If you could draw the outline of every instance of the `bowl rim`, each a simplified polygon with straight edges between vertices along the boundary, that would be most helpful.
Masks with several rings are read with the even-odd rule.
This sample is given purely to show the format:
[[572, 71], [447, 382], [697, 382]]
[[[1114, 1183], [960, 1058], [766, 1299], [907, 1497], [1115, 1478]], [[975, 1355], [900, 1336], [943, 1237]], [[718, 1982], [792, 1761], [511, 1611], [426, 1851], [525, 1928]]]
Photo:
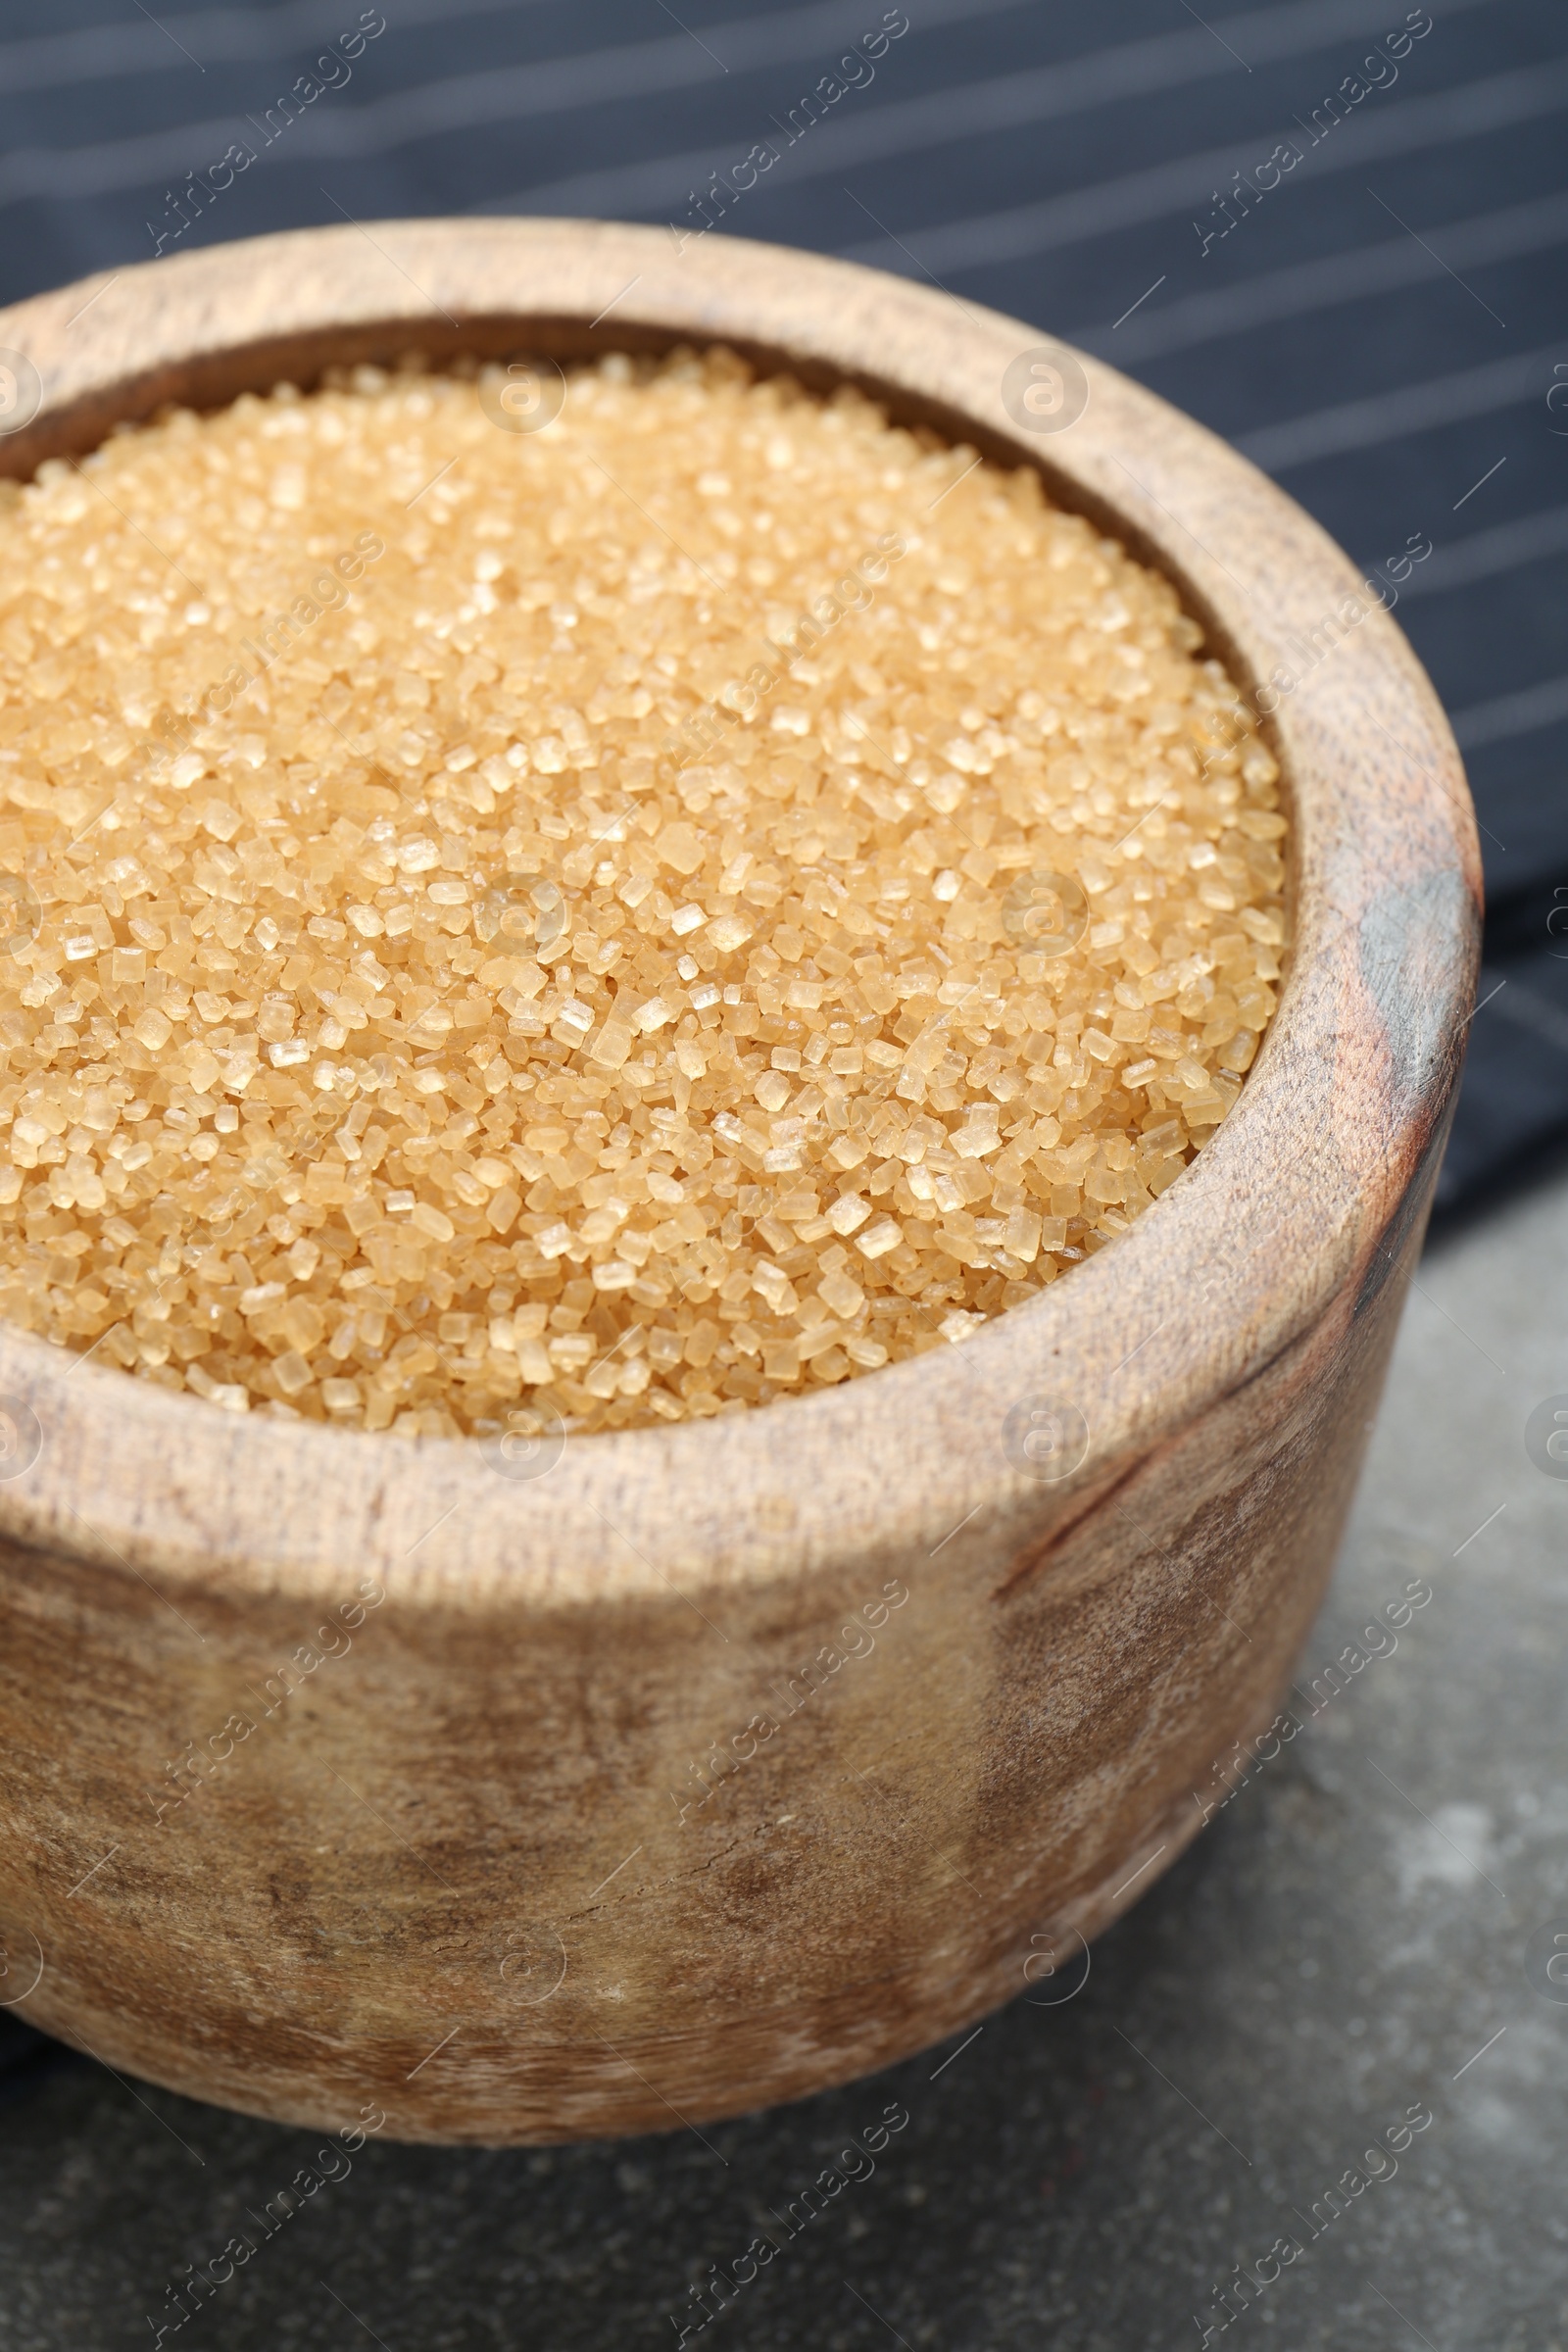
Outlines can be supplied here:
[[[613, 1597], [751, 1593], [858, 1561], [936, 1552], [981, 1511], [1060, 1524], [1213, 1401], [1250, 1380], [1357, 1290], [1375, 1289], [1431, 1190], [1456, 1080], [1477, 963], [1481, 867], [1463, 767], [1436, 697], [1400, 630], [1362, 594], [1361, 574], [1298, 505], [1215, 435], [1091, 355], [1078, 353], [1090, 399], [1070, 429], [1034, 436], [1003, 407], [1002, 376], [1021, 355], [1065, 350], [1041, 330], [936, 290], [841, 261], [715, 234], [677, 244], [663, 229], [567, 220], [457, 219], [318, 228], [216, 245], [35, 297], [0, 313], [0, 345], [28, 354], [45, 387], [34, 424], [0, 446], [0, 467], [28, 475], [42, 456], [96, 446], [110, 419], [273, 380], [277, 355], [366, 356], [411, 348], [600, 350], [725, 342], [819, 383], [858, 381], [901, 414], [940, 421], [984, 455], [1038, 466], [1052, 495], [1089, 514], [1172, 581], [1237, 683], [1252, 698], [1297, 642], [1342, 617], [1333, 650], [1282, 694], [1267, 726], [1292, 811], [1294, 945], [1277, 1014], [1236, 1104], [1187, 1172], [1125, 1235], [962, 1343], [812, 1395], [714, 1420], [576, 1437], [549, 1476], [522, 1485], [492, 1474], [474, 1441], [397, 1437], [223, 1413], [0, 1327], [0, 1407], [22, 1402], [37, 1416], [43, 1447], [24, 1475], [0, 1480], [0, 1534], [17, 1544], [196, 1593], [287, 1593], [324, 1604], [368, 1573], [418, 1607], [583, 1609]], [[1013, 1406], [1050, 1400], [1084, 1412], [1091, 1444], [1081, 1467], [1045, 1491], [1004, 1454], [1000, 1430]]]

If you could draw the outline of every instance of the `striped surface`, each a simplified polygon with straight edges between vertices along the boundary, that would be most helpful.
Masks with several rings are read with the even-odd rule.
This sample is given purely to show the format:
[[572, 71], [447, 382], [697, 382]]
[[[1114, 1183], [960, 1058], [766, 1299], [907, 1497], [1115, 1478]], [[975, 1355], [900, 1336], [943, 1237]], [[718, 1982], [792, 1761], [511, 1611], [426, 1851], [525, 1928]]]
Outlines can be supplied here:
[[[905, 11], [839, 0], [750, 10], [730, 0], [386, 0], [357, 56], [329, 58], [297, 121], [278, 102], [362, 17], [355, 2], [147, 11], [116, 0], [59, 0], [46, 17], [12, 0], [0, 9], [0, 299], [195, 244], [311, 222], [410, 213], [544, 212], [668, 221], [841, 252], [1036, 320], [1107, 356], [1236, 441], [1369, 564], [1424, 533], [1436, 551], [1402, 595], [1400, 613], [1453, 713], [1477, 790], [1491, 899], [1488, 970], [1442, 1203], [1469, 1207], [1568, 1138], [1568, 325], [1561, 292], [1567, 232], [1568, 20], [1554, 0], [1431, 0], [1431, 25], [1398, 54], [1405, 10], [1362, 0], [1287, 0], [1221, 16], [1173, 0], [1123, 0], [1113, 13], [1044, 0], [910, 0]], [[220, 194], [192, 197], [189, 183], [243, 141], [257, 157]], [[868, 59], [863, 38], [886, 23], [893, 35]]]

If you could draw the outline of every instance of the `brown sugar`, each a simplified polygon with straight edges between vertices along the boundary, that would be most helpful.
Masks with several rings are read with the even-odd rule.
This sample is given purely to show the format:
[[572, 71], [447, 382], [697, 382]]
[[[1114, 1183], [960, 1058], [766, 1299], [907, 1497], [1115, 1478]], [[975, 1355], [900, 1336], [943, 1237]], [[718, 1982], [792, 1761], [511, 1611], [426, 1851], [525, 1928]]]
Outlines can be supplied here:
[[531, 1405], [584, 1430], [742, 1410], [953, 1343], [1120, 1235], [1177, 1177], [1234, 1102], [1273, 1006], [1285, 935], [1276, 763], [1171, 586], [1017, 472], [900, 428], [854, 393], [821, 402], [718, 351], [582, 369], [547, 430], [509, 431], [496, 369], [356, 371], [201, 416], [175, 411], [0, 495], [0, 1314], [61, 1346], [222, 1406], [432, 1434], [494, 1433]]

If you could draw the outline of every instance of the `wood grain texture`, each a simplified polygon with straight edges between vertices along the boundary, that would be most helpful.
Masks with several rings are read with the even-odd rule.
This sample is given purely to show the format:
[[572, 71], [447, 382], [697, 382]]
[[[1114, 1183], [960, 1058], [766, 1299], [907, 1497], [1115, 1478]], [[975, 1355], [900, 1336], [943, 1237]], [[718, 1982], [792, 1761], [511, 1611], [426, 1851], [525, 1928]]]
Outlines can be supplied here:
[[[961, 1347], [741, 1418], [571, 1441], [547, 1478], [511, 1484], [468, 1446], [239, 1419], [0, 1332], [0, 1393], [36, 1413], [43, 1447], [26, 1473], [0, 1481], [0, 1923], [25, 2016], [132, 2073], [253, 2112], [333, 2126], [376, 2098], [402, 2137], [504, 2142], [656, 2130], [807, 2092], [930, 2044], [1020, 1989], [1032, 1937], [1091, 1936], [1149, 1886], [1196, 1830], [1214, 1760], [1268, 1717], [1326, 1583], [1430, 1197], [1475, 984], [1480, 870], [1463, 771], [1434, 695], [1396, 624], [1373, 612], [1310, 670], [1272, 722], [1293, 809], [1295, 970], [1239, 1105], [1192, 1169], [1119, 1242]], [[1048, 481], [1170, 574], [1242, 683], [1254, 687], [1359, 584], [1345, 557], [1296, 506], [1209, 433], [1088, 357], [1089, 408], [1067, 431], [1023, 431], [1002, 401], [1003, 375], [1039, 331], [869, 270], [740, 241], [574, 222], [382, 223], [270, 238], [123, 271], [76, 321], [91, 282], [12, 308], [0, 334], [41, 370], [44, 407], [0, 452], [18, 473], [172, 397], [207, 403], [345, 358], [640, 348], [720, 338], [821, 384], [849, 378]], [[1003, 1447], [1005, 1416], [1033, 1400], [1075, 1406], [1091, 1435], [1082, 1467], [1054, 1485], [1026, 1475]], [[268, 1716], [268, 1681], [367, 1580], [381, 1599]], [[146, 1795], [194, 1740], [211, 1758], [211, 1785], [158, 1823]], [[714, 1741], [736, 1764], [710, 1801], [677, 1817]], [[839, 1630], [890, 1586], [907, 1594], [864, 1638]], [[219, 1757], [233, 1713], [257, 1728]]]

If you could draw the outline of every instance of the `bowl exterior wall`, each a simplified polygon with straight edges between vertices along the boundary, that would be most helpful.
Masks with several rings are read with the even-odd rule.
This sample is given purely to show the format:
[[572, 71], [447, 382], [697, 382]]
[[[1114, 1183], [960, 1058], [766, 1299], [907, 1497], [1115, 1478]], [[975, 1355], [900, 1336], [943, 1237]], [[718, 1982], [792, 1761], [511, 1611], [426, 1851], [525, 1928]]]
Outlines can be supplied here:
[[28, 2018], [131, 2073], [255, 2113], [337, 2129], [373, 2101], [397, 2137], [499, 2143], [658, 2131], [808, 2093], [929, 2046], [1031, 1985], [1048, 2000], [1093, 1939], [1281, 1742], [1264, 1736], [1328, 1580], [1424, 1218], [1360, 1312], [1357, 1284], [1265, 1369], [1136, 1457], [1103, 1467], [1067, 1526], [1028, 1512], [955, 1534], [937, 1556], [865, 1544], [822, 1564], [805, 1590], [731, 1606], [711, 1624], [673, 1595], [616, 1615], [500, 1605], [486, 1615], [408, 1622], [352, 1555], [325, 1578], [337, 1605], [308, 1614], [291, 1598], [235, 1608], [182, 1589], [176, 1614], [143, 1585], [0, 1545], [0, 1748], [7, 1754], [0, 1917], [14, 1977], [46, 1954]]

